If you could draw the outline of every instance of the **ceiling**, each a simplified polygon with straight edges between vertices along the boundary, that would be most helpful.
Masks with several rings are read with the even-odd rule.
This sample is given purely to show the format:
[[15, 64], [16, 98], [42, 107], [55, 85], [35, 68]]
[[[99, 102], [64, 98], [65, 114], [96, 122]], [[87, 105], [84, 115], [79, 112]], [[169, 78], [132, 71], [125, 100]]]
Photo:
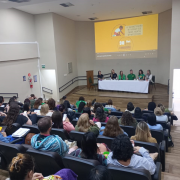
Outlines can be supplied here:
[[[153, 14], [160, 13], [169, 9], [171, 9], [172, 5], [172, 0], [31, 0], [30, 2], [26, 3], [1, 3], [2, 0], [0, 0], [0, 9], [3, 8], [14, 8], [33, 14], [40, 14], [44, 13], [53, 12], [70, 19], [77, 21], [91, 21], [87, 18], [98, 17], [97, 21], [105, 20], [122, 18], [129, 17], [138, 16], [142, 15], [142, 11], [147, 11], [152, 10]], [[58, 4], [64, 3], [68, 3], [67, 2], [74, 4], [74, 6], [68, 7], [63, 7]]]

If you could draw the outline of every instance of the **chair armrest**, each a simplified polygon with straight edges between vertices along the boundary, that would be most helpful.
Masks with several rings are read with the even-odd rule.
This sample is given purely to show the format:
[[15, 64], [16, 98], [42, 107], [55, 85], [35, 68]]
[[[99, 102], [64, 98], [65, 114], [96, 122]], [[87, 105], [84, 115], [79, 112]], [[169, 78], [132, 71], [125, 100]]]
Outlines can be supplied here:
[[164, 173], [165, 169], [165, 156], [166, 146], [166, 142], [163, 140], [160, 145], [160, 155], [162, 167], [162, 170]]
[[156, 164], [156, 170], [154, 175], [152, 175], [152, 180], [161, 180], [161, 164], [162, 163], [158, 162]]
[[13, 141], [9, 143], [11, 144], [17, 144], [15, 143], [19, 142], [23, 140], [23, 138], [20, 138], [16, 139]]
[[165, 130], [164, 131], [164, 138], [166, 145], [166, 152], [168, 152], [168, 144], [169, 130], [167, 129]]

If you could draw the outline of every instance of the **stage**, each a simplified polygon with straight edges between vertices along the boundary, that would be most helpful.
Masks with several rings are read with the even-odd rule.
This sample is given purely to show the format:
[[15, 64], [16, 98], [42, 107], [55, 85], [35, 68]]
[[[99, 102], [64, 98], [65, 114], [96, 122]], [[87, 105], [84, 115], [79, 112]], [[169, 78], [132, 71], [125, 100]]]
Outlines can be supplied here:
[[128, 102], [132, 102], [136, 107], [145, 108], [147, 107], [148, 102], [154, 101], [156, 104], [161, 103], [168, 107], [169, 94], [168, 96], [167, 91], [168, 86], [163, 85], [159, 84], [156, 84], [156, 91], [153, 87], [153, 91], [152, 89], [149, 94], [135, 93], [122, 92], [112, 91], [99, 91], [92, 89], [91, 90], [87, 89], [87, 86], [79, 86], [77, 87], [68, 94], [67, 93], [67, 98], [70, 102], [75, 104], [81, 95], [82, 96], [84, 97], [86, 101], [96, 99], [96, 102], [100, 102], [101, 103], [106, 102], [109, 100], [107, 99], [112, 99], [113, 103], [117, 108], [117, 109], [121, 109], [122, 111], [126, 109], [126, 106]]

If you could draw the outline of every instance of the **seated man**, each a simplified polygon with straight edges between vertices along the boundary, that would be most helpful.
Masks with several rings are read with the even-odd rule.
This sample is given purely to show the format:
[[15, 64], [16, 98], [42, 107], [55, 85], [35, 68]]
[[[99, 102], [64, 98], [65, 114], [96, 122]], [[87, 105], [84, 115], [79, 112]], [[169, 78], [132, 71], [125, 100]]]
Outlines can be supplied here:
[[130, 73], [129, 75], [128, 73], [127, 80], [132, 80], [136, 79], [136, 75], [134, 73], [133, 75], [133, 70], [131, 68]]
[[31, 145], [34, 149], [38, 150], [47, 151], [56, 152], [63, 157], [67, 153], [69, 149], [65, 142], [57, 135], [50, 135], [51, 130], [52, 126], [52, 121], [50, 117], [44, 117], [38, 121], [38, 128], [40, 132], [40, 134], [37, 134], [32, 137], [31, 141]]
[[[149, 171], [152, 176], [155, 172], [156, 168], [156, 166], [153, 160], [150, 156], [146, 149], [145, 149], [142, 147], [135, 147], [134, 150], [132, 144], [130, 140], [126, 135], [122, 134], [121, 134], [114, 139], [112, 143], [112, 151], [109, 155], [107, 159], [107, 164], [112, 164], [118, 166], [128, 167], [136, 169], [144, 169]], [[136, 153], [139, 152], [142, 156], [143, 157], [133, 154]], [[135, 149], [135, 153], [134, 151]]]

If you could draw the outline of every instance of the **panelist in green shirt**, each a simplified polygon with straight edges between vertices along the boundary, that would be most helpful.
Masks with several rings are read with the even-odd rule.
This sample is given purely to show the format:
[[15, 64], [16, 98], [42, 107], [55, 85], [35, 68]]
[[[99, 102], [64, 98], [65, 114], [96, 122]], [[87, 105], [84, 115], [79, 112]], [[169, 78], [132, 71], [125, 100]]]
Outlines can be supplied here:
[[145, 75], [144, 75], [142, 70], [140, 68], [138, 78], [140, 80], [145, 80]]
[[132, 80], [136, 79], [136, 75], [134, 73], [133, 75], [133, 70], [131, 68], [130, 73], [129, 75], [128, 73], [127, 80]]
[[126, 80], [126, 75], [123, 74], [123, 70], [122, 72], [121, 70], [118, 78], [118, 80]]

